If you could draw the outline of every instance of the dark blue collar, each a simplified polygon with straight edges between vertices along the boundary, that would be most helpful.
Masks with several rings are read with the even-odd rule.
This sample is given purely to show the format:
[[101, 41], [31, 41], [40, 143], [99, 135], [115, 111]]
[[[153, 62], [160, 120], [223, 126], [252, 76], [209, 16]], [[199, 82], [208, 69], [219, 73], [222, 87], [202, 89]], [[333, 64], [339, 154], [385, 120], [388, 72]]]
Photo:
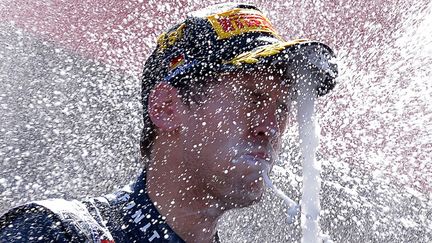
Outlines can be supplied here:
[[165, 217], [160, 214], [148, 195], [146, 188], [146, 174], [144, 171], [139, 177], [133, 187], [133, 191], [130, 195], [128, 202], [124, 208], [124, 213], [122, 229], [124, 231], [129, 242], [175, 242], [181, 243], [185, 242], [175, 233], [165, 221]]

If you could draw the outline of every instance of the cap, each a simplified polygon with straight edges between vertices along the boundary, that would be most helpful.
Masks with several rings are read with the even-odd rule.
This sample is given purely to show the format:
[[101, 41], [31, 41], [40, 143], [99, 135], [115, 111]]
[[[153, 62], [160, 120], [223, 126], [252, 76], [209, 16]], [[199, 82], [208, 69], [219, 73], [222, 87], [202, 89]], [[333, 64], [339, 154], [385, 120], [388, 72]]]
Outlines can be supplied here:
[[330, 47], [320, 42], [303, 39], [285, 41], [276, 31], [266, 16], [256, 7], [250, 4], [227, 3], [215, 5], [189, 14], [186, 19], [159, 36], [156, 49], [147, 60], [143, 74], [143, 87], [162, 81], [168, 82], [174, 86], [180, 86], [187, 82], [191, 82], [191, 77], [199, 77], [217, 72], [223, 72], [251, 68], [261, 65], [278, 65], [291, 62], [300, 55], [310, 59], [309, 64], [314, 65], [324, 74], [324, 78], [317, 85], [317, 95], [323, 95], [329, 92], [335, 85], [335, 79], [337, 75], [337, 65], [331, 62], [335, 56]]

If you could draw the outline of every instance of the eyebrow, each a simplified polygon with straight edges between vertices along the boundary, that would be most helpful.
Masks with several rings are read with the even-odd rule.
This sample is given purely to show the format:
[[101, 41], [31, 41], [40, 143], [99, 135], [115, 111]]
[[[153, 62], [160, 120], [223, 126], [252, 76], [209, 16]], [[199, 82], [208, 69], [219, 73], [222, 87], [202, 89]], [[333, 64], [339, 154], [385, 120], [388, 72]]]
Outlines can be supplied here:
[[[260, 91], [262, 90], [258, 90], [252, 85], [247, 85], [245, 87], [247, 91], [251, 92], [252, 95], [259, 97], [264, 97], [262, 98], [269, 100], [267, 99], [271, 98], [269, 95], [264, 92]], [[278, 97], [277, 101], [276, 101], [278, 105], [282, 104], [286, 106], [287, 108], [289, 105], [289, 100], [290, 102], [289, 95], [287, 94], [285, 99], [279, 98]]]

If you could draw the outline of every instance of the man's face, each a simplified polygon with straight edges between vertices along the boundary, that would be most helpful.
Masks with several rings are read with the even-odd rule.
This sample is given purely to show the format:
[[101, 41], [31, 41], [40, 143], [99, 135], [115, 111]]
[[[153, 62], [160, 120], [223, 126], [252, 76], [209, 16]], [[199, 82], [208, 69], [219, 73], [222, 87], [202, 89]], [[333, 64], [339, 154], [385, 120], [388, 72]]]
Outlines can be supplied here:
[[183, 160], [193, 176], [189, 179], [197, 185], [195, 189], [199, 193], [203, 192], [223, 202], [225, 207], [243, 207], [260, 200], [264, 189], [262, 173], [271, 169], [281, 148], [281, 135], [285, 131], [289, 106], [289, 87], [283, 83], [279, 76], [266, 72], [256, 72], [247, 72], [224, 74], [219, 77], [219, 81], [206, 87], [207, 93], [199, 104], [192, 104], [186, 109], [185, 120], [181, 133], [181, 138], [183, 142]]

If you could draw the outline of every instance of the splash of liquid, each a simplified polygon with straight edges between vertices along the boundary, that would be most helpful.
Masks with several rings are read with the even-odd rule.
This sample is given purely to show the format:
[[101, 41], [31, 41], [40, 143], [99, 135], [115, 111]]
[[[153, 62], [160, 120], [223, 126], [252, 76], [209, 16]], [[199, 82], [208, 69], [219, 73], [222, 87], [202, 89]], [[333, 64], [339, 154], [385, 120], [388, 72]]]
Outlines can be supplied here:
[[290, 224], [294, 223], [300, 209], [298, 204], [293, 200], [290, 198], [282, 191], [275, 186], [274, 185], [270, 179], [268, 173], [269, 173], [268, 168], [267, 168], [263, 175], [264, 182], [268, 188], [269, 188], [279, 197], [284, 201], [287, 207], [287, 211], [288, 217], [287, 222]]
[[316, 158], [316, 154], [319, 144], [319, 127], [315, 112], [315, 102], [318, 96], [318, 85], [325, 84], [325, 80], [328, 75], [335, 76], [331, 67], [329, 56], [317, 49], [307, 47], [293, 54], [293, 58], [289, 65], [287, 70], [294, 85], [294, 97], [297, 101], [297, 119], [299, 126], [299, 133], [303, 172], [303, 181], [302, 196], [300, 206], [273, 185], [268, 176], [268, 169], [263, 176], [264, 181], [269, 188], [287, 204], [288, 210], [288, 223], [294, 222], [296, 214], [301, 210], [302, 243], [332, 242], [329, 236], [322, 234], [319, 223], [321, 206], [320, 203], [321, 178], [320, 179], [321, 164]]
[[315, 109], [316, 100], [318, 96], [317, 88], [317, 84], [325, 79], [325, 73], [329, 70], [328, 65], [330, 61], [325, 59], [325, 57], [318, 53], [314, 53], [310, 57], [306, 57], [307, 65], [301, 65], [294, 69], [294, 76], [298, 80], [295, 84], [295, 89], [297, 93], [297, 121], [299, 126], [300, 149], [302, 156], [302, 169], [303, 179], [301, 203], [300, 202], [301, 212], [302, 242], [306, 243], [331, 242], [329, 235], [322, 234], [319, 223], [321, 206], [320, 201], [321, 179], [320, 175], [321, 169], [321, 162], [316, 159], [316, 154], [319, 144], [319, 140], [320, 128], [317, 119]]
[[309, 243], [325, 242], [329, 243], [332, 242], [327, 235], [321, 234], [319, 225], [320, 203], [320, 198], [319, 194], [321, 187], [321, 177], [320, 179], [321, 164], [317, 161], [315, 156], [319, 143], [319, 126], [315, 114], [315, 107], [316, 93], [313, 80], [307, 80], [314, 78], [312, 74], [308, 72], [302, 72], [298, 77], [304, 81], [296, 83], [296, 89], [298, 93], [297, 101], [298, 107], [297, 119], [299, 126], [300, 144], [303, 162], [303, 183], [301, 205], [298, 204], [290, 198], [273, 184], [268, 175], [269, 171], [267, 167], [263, 174], [264, 183], [279, 197], [284, 201], [287, 207], [288, 220], [286, 221], [290, 224], [294, 222], [301, 209], [301, 222], [303, 234], [302, 242]]
[[299, 126], [300, 147], [302, 155], [303, 179], [303, 183], [301, 203], [301, 222], [303, 234], [302, 242], [321, 242], [319, 222], [320, 208], [320, 198], [319, 194], [321, 187], [321, 179], [320, 177], [321, 165], [316, 159], [316, 153], [319, 143], [319, 125], [318, 125], [315, 113], [315, 103], [316, 95], [315, 88], [311, 86], [313, 75], [306, 72], [303, 72], [301, 76], [304, 82], [298, 82], [298, 108], [297, 119]]

